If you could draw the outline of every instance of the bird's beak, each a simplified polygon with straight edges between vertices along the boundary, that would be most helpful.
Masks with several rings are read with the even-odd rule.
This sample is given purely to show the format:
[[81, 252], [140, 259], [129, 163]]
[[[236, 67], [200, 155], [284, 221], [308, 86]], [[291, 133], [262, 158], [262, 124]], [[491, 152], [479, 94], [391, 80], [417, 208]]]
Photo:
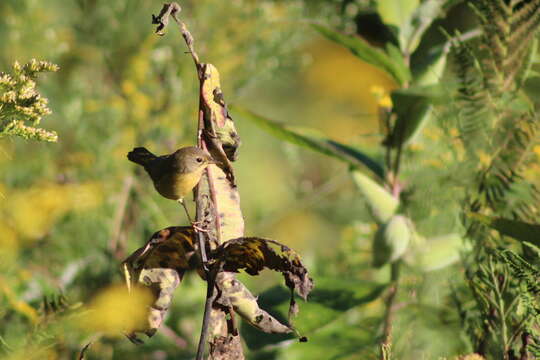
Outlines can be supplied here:
[[207, 164], [209, 165], [213, 164], [216, 165], [219, 163], [216, 160], [210, 157], [207, 161]]

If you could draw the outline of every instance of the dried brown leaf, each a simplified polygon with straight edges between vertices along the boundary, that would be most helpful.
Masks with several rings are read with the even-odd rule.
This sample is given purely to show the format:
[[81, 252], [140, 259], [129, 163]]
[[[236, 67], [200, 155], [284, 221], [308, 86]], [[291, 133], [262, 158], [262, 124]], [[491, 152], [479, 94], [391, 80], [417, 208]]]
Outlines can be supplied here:
[[259, 307], [256, 296], [255, 298], [248, 289], [230, 273], [222, 273], [222, 278], [217, 282], [221, 291], [221, 296], [215, 301], [226, 307], [232, 307], [236, 313], [240, 315], [243, 319], [256, 328], [267, 333], [289, 333], [293, 330], [288, 326], [281, 323], [267, 312]]
[[202, 273], [196, 257], [193, 243], [194, 231], [192, 227], [168, 227], [157, 232], [149, 239], [145, 246], [138, 249], [123, 262], [127, 284], [130, 289], [134, 286], [145, 286], [151, 289], [155, 299], [148, 310], [147, 322], [146, 326], [127, 335], [131, 341], [138, 344], [142, 342], [135, 334], [142, 331], [149, 337], [153, 336], [160, 326], [171, 303], [174, 291], [181, 281], [186, 270], [197, 269]]
[[293, 250], [273, 240], [254, 237], [244, 237], [230, 240], [218, 248], [216, 253], [217, 259], [223, 263], [223, 269], [226, 271], [238, 272], [241, 268], [251, 275], [256, 275], [265, 268], [280, 272], [283, 274], [287, 286], [292, 289], [305, 300], [313, 287], [313, 281], [309, 276], [306, 268], [302, 263], [298, 254]]
[[239, 336], [227, 335], [229, 336], [219, 336], [214, 338], [210, 343], [210, 353], [208, 358], [214, 360], [241, 360], [245, 358], [242, 351], [242, 347]]

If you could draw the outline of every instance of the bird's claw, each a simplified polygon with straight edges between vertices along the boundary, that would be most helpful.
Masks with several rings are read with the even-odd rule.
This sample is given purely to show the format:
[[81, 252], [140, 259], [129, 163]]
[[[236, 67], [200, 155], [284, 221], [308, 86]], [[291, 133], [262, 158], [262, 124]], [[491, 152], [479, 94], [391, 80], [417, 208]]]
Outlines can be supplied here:
[[204, 221], [191, 221], [191, 225], [195, 231], [206, 233], [209, 231], [209, 230], [200, 226], [203, 222]]

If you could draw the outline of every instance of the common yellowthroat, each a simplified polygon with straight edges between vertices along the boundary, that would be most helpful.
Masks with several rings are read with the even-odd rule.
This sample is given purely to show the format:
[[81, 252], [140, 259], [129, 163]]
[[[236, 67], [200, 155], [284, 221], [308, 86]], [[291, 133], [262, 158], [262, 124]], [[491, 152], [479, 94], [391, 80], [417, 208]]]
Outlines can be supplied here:
[[127, 156], [129, 160], [144, 167], [144, 168], [151, 178], [155, 188], [163, 197], [177, 201], [181, 203], [185, 210], [189, 220], [192, 222], [183, 200], [186, 195], [197, 185], [204, 171], [208, 165], [216, 163], [209, 153], [197, 147], [187, 147], [181, 148], [169, 155], [156, 156], [144, 147], [136, 147]]

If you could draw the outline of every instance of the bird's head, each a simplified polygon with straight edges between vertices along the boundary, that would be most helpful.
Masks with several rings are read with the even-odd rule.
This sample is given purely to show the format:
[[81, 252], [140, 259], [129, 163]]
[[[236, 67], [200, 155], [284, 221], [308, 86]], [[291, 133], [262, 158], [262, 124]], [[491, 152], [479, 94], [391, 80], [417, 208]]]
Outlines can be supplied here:
[[176, 151], [173, 155], [179, 168], [181, 172], [185, 173], [189, 173], [197, 171], [202, 170], [211, 164], [215, 164], [216, 162], [208, 152], [204, 150], [197, 147], [185, 147]]

